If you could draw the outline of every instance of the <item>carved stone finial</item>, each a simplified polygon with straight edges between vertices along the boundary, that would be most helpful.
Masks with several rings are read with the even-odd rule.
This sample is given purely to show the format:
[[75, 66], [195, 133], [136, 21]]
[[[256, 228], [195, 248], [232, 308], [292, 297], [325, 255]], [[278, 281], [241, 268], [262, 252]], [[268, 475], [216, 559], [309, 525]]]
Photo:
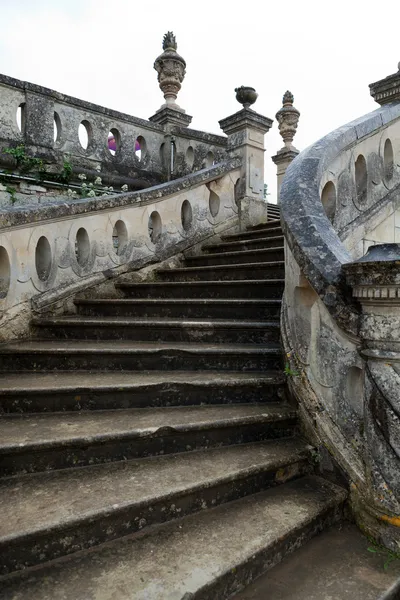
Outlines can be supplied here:
[[240, 86], [242, 87], [235, 88], [236, 96], [237, 101], [242, 104], [244, 108], [248, 108], [257, 101], [258, 95], [254, 88], [246, 86]]
[[172, 49], [176, 51], [177, 47], [176, 38], [172, 31], [169, 31], [165, 34], [164, 34], [162, 47], [164, 51], [168, 49]]
[[179, 110], [179, 107], [176, 103], [177, 96], [186, 73], [186, 62], [177, 52], [177, 45], [175, 36], [172, 32], [168, 32], [164, 35], [163, 42], [163, 48], [164, 52], [155, 60], [154, 67], [158, 74], [158, 78], [159, 86], [164, 95], [166, 105]]
[[293, 105], [294, 97], [290, 91], [286, 91], [282, 99], [283, 107], [276, 113], [276, 118], [278, 122], [279, 131], [285, 144], [284, 149], [296, 150], [292, 143], [297, 129], [300, 113]]

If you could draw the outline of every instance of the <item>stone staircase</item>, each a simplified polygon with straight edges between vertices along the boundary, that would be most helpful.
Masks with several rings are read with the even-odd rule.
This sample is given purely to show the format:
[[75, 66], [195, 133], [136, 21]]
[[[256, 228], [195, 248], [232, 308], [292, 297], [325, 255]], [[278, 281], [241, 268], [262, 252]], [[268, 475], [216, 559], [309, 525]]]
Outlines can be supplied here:
[[0, 349], [1, 391], [0, 445], [2, 477], [0, 481], [1, 528], [0, 536], [1, 600], [183, 600], [195, 599], [222, 600], [231, 596], [329, 524], [340, 519], [347, 492], [313, 474], [309, 444], [298, 434], [296, 408], [287, 397], [280, 347], [279, 315], [284, 282], [283, 236], [278, 219], [242, 233], [224, 236], [218, 244], [204, 246], [201, 255], [186, 258], [183, 267], [157, 271], [157, 280], [146, 283], [120, 283], [121, 299], [76, 300], [77, 315], [34, 320], [35, 339], [8, 344]]

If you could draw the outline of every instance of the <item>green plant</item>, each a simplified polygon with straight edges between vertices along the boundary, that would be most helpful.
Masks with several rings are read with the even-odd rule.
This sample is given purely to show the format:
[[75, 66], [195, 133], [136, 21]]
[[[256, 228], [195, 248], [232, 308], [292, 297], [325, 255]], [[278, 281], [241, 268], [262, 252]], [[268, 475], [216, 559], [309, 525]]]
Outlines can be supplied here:
[[316, 448], [312, 448], [310, 451], [309, 455], [310, 457], [310, 461], [313, 465], [317, 465], [320, 464], [321, 460], [321, 455], [320, 451]]
[[41, 158], [27, 156], [25, 150], [25, 146], [21, 144], [13, 148], [7, 148], [3, 149], [3, 153], [8, 154], [14, 157], [17, 163], [17, 168], [22, 172], [28, 172], [34, 170], [41, 172], [45, 170], [43, 162]]
[[13, 205], [16, 201], [16, 188], [13, 187], [6, 184], [6, 190], [10, 195], [10, 199]]
[[65, 183], [69, 183], [72, 173], [72, 166], [69, 160], [65, 159], [63, 163], [63, 169], [60, 175], [60, 180]]
[[290, 364], [287, 361], [286, 365], [285, 363], [284, 374], [289, 377], [296, 377], [300, 375], [301, 374], [297, 371], [290, 368]]
[[389, 549], [379, 544], [372, 538], [368, 538], [371, 545], [366, 549], [372, 553], [376, 553], [383, 556], [384, 560], [383, 569], [387, 570], [392, 562], [400, 560], [400, 552], [396, 552]]

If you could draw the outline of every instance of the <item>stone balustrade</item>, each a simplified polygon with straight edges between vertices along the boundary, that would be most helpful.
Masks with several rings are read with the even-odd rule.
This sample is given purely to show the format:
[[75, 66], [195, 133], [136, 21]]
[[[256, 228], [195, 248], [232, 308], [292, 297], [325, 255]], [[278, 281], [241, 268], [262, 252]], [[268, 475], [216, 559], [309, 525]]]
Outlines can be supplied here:
[[210, 166], [226, 157], [226, 137], [190, 129], [176, 124], [172, 127], [135, 117], [62, 94], [53, 90], [0, 74], [0, 164], [6, 169], [18, 167], [12, 156], [3, 151], [22, 145], [27, 156], [43, 160], [44, 170], [41, 178], [46, 180], [46, 173], [52, 175], [62, 172], [65, 161], [70, 164], [74, 173], [101, 174], [103, 179], [114, 184], [129, 184], [131, 189], [139, 189], [160, 183]]
[[[373, 440], [371, 417], [370, 405], [371, 375], [370, 360], [364, 351], [368, 345], [366, 341], [365, 322], [372, 328], [377, 326], [362, 316], [358, 295], [353, 293], [344, 271], [345, 266], [358, 260], [375, 244], [400, 242], [400, 105], [398, 97], [392, 102], [385, 103], [375, 111], [332, 132], [301, 153], [288, 167], [280, 192], [282, 222], [285, 235], [286, 284], [282, 320], [283, 340], [290, 371], [297, 374], [290, 378], [290, 386], [300, 403], [305, 425], [328, 450], [350, 482], [355, 513], [360, 525], [389, 547], [397, 548], [400, 519], [400, 493], [392, 484], [394, 472], [400, 477], [397, 452], [385, 452], [371, 460]], [[397, 337], [400, 320], [397, 303], [390, 318], [392, 334]], [[397, 396], [399, 357], [392, 355], [390, 361], [394, 366], [392, 380], [397, 382]], [[380, 406], [386, 406], [391, 392], [381, 386], [380, 393], [387, 397], [385, 402], [377, 401]], [[376, 341], [382, 352], [387, 341], [384, 333]], [[398, 417], [393, 422], [398, 434]]]
[[82, 291], [130, 271], [163, 261], [223, 230], [238, 226], [238, 209], [235, 199], [235, 188], [241, 172], [241, 157], [234, 157], [217, 165], [182, 178], [144, 190], [116, 195], [82, 199], [74, 202], [57, 202], [34, 206], [3, 209], [0, 219], [0, 308], [2, 315], [1, 340], [27, 335], [31, 306], [35, 310], [44, 310]]

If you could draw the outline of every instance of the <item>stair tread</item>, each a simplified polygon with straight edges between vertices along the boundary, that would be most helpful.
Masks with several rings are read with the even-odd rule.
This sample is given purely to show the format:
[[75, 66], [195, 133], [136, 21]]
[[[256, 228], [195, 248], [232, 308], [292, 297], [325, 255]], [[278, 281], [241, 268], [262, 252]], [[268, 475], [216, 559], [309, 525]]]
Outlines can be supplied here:
[[263, 329], [280, 327], [280, 323], [278, 319], [265, 321], [246, 319], [229, 319], [179, 318], [174, 318], [166, 317], [162, 318], [144, 317], [139, 318], [135, 317], [122, 317], [106, 316], [96, 317], [80, 315], [76, 316], [66, 315], [65, 316], [41, 318], [34, 318], [31, 322], [37, 325], [95, 325], [100, 327], [105, 326], [135, 326], [176, 327], [233, 328], [258, 328]]
[[280, 241], [284, 240], [284, 235], [268, 237], [248, 240], [239, 240], [231, 242], [221, 242], [212, 244], [204, 245], [202, 246], [202, 250], [205, 251], [209, 250], [210, 248], [217, 249], [221, 247], [230, 247], [245, 246], [248, 244], [254, 244], [265, 243], [273, 241]]
[[0, 483], [0, 504], [2, 515], [0, 530], [0, 543], [7, 543], [21, 536], [34, 535], [56, 529], [71, 527], [87, 519], [97, 518], [128, 506], [147, 505], [162, 501], [173, 503], [173, 496], [196, 491], [220, 482], [230, 481], [267, 470], [275, 469], [305, 459], [310, 448], [305, 441], [295, 438], [264, 442], [251, 443], [197, 451], [76, 468], [4, 478]]
[[221, 383], [231, 386], [257, 382], [283, 383], [284, 375], [279, 371], [261, 372], [197, 371], [152, 371], [148, 372], [132, 371], [77, 371], [73, 373], [69, 371], [56, 371], [51, 373], [41, 372], [27, 372], [9, 373], [0, 375], [1, 384], [0, 395], [19, 394], [23, 389], [24, 393], [59, 392], [74, 391], [78, 394], [86, 390], [111, 390], [120, 391], [134, 389], [143, 386], [158, 386], [162, 384], [182, 383], [195, 385], [210, 386]]
[[270, 221], [268, 226], [260, 228], [239, 232], [231, 234], [222, 235], [221, 238], [223, 240], [228, 240], [226, 241], [237, 239], [254, 239], [255, 235], [259, 235], [261, 233], [267, 234], [272, 232], [277, 233], [282, 233], [282, 228], [279, 219], [275, 221]]
[[0, 598], [18, 600], [53, 600], [61, 597], [65, 600], [86, 600], [90, 598], [122, 600], [167, 600], [181, 600], [187, 594], [200, 592], [219, 578], [252, 561], [260, 553], [269, 551], [272, 559], [280, 542], [296, 532], [301, 536], [301, 531], [329, 510], [344, 502], [346, 493], [343, 489], [315, 476], [308, 476], [285, 484], [169, 523], [141, 536], [129, 536], [102, 546], [90, 552], [84, 552], [35, 571], [4, 582]]
[[190, 267], [182, 267], [163, 269], [158, 269], [157, 273], [192, 272], [198, 271], [213, 270], [236, 269], [242, 270], [244, 267], [255, 268], [259, 269], [264, 268], [280, 266], [284, 267], [284, 261], [261, 262], [236, 263], [232, 264], [217, 265], [213, 265]]
[[144, 439], [148, 436], [160, 436], [195, 430], [279, 421], [295, 418], [296, 410], [287, 405], [273, 403], [260, 405], [251, 403], [232, 405], [210, 405], [182, 407], [144, 408], [82, 412], [54, 413], [47, 414], [5, 417], [0, 420], [0, 452], [23, 451], [49, 447], [61, 444], [86, 443], [99, 442], [103, 440], [116, 440], [123, 436]]
[[[226, 280], [210, 280], [194, 281], [178, 282], [174, 281], [170, 282], [166, 281], [140, 282], [122, 282], [114, 284], [116, 288], [154, 286], [158, 287], [167, 286], [203, 286], [205, 287], [222, 285], [223, 286], [234, 286], [238, 284], [245, 285], [262, 285], [269, 284], [273, 285], [280, 284], [284, 284], [285, 280], [284, 278], [265, 278], [267, 279]], [[225, 265], [221, 265], [217, 268], [225, 268]], [[166, 269], [163, 271], [169, 271], [172, 269]], [[254, 263], [258, 265], [265, 263]], [[208, 269], [211, 267], [202, 267]], [[243, 264], [238, 266], [243, 267]]]
[[99, 305], [106, 304], [128, 305], [143, 304], [160, 304], [165, 305], [181, 303], [193, 305], [206, 305], [210, 304], [221, 305], [241, 305], [246, 304], [260, 306], [266, 305], [265, 306], [282, 304], [282, 299], [259, 299], [237, 298], [232, 299], [208, 298], [100, 298], [98, 299], [75, 299], [74, 302], [76, 305], [99, 304]]
[[133, 354], [141, 352], [146, 352], [150, 353], [166, 351], [179, 351], [191, 353], [214, 353], [233, 354], [240, 353], [244, 354], [261, 353], [281, 354], [280, 345], [272, 342], [267, 344], [216, 344], [181, 342], [142, 342], [126, 340], [87, 340], [60, 340], [56, 339], [46, 340], [32, 340], [13, 342], [0, 347], [0, 354], [23, 353], [28, 352], [62, 354], [67, 352], [82, 353], [92, 352], [98, 354], [109, 354], [120, 353]]
[[251, 249], [223, 252], [209, 253], [192, 256], [185, 257], [185, 259], [194, 260], [192, 261], [199, 260], [210, 259], [223, 257], [225, 258], [258, 254], [262, 255], [266, 253], [271, 253], [279, 251], [284, 251], [284, 246], [271, 247], [258, 249]]

